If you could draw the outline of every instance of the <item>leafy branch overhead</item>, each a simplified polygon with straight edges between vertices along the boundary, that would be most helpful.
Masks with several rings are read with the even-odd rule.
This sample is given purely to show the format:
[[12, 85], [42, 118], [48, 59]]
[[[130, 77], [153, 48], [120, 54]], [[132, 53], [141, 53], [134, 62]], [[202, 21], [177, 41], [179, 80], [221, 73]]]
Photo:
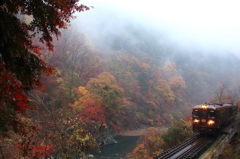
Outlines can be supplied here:
[[[72, 0], [68, 1], [64, 0], [20, 0], [16, 1], [6, 0], [1, 0], [0, 3], [0, 68], [0, 116], [0, 134], [4, 133], [9, 130], [13, 130], [19, 134], [24, 133], [25, 137], [28, 135], [22, 126], [23, 124], [19, 118], [20, 114], [24, 113], [29, 109], [33, 107], [29, 105], [28, 92], [34, 88], [42, 89], [43, 85], [40, 80], [43, 75], [51, 75], [55, 72], [55, 68], [43, 60], [41, 59], [43, 47], [46, 46], [48, 50], [53, 51], [53, 37], [59, 37], [61, 34], [60, 29], [65, 29], [70, 25], [70, 20], [74, 18], [73, 14], [76, 12], [80, 12], [91, 9], [84, 5], [79, 5], [77, 0]], [[25, 151], [22, 156], [28, 156]], [[41, 48], [39, 44], [43, 44]]]

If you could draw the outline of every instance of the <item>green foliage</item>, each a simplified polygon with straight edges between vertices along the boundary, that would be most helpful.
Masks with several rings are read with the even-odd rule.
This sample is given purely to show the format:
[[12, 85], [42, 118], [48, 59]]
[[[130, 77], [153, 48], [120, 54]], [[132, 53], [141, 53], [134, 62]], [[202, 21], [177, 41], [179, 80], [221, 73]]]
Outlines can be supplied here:
[[169, 148], [175, 145], [188, 138], [193, 134], [191, 130], [191, 126], [184, 121], [182, 120], [174, 120], [173, 123], [174, 124], [170, 127], [168, 129], [166, 133], [162, 134], [162, 137], [165, 143], [166, 143], [166, 147]]
[[119, 108], [123, 94], [123, 89], [117, 86], [115, 78], [110, 73], [104, 72], [103, 72], [95, 78], [91, 78], [87, 84], [86, 87], [92, 95], [93, 94], [97, 95], [97, 96], [105, 106], [106, 107], [112, 107], [117, 110]]

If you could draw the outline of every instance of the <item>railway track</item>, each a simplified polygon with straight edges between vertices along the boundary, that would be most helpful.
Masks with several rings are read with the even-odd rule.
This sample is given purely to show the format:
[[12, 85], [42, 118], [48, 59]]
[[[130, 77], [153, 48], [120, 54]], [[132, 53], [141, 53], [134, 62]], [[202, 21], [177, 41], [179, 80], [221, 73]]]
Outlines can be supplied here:
[[159, 156], [155, 157], [154, 159], [191, 159], [195, 158], [198, 154], [210, 144], [212, 143], [215, 138], [206, 136], [202, 136], [199, 134], [195, 134], [195, 135], [188, 139], [173, 147], [165, 151]]

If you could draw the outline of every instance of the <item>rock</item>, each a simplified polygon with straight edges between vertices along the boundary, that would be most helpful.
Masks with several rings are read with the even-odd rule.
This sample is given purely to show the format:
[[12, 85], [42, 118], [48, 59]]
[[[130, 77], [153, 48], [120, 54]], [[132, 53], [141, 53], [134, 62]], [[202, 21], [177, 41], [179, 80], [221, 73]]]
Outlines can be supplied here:
[[94, 155], [90, 154], [88, 154], [88, 159], [94, 159]]
[[104, 141], [104, 145], [116, 144], [118, 142], [111, 136], [107, 137]]

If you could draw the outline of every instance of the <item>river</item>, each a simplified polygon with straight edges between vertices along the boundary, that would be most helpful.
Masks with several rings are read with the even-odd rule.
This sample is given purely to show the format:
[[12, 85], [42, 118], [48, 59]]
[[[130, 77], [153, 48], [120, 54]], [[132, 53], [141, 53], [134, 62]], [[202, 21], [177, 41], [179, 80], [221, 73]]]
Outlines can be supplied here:
[[136, 146], [137, 141], [139, 138], [139, 136], [119, 136], [115, 137], [115, 141], [116, 139], [118, 143], [116, 144], [102, 146], [100, 149], [101, 151], [101, 153], [93, 153], [95, 159], [127, 159], [126, 154], [127, 154], [133, 151]]

